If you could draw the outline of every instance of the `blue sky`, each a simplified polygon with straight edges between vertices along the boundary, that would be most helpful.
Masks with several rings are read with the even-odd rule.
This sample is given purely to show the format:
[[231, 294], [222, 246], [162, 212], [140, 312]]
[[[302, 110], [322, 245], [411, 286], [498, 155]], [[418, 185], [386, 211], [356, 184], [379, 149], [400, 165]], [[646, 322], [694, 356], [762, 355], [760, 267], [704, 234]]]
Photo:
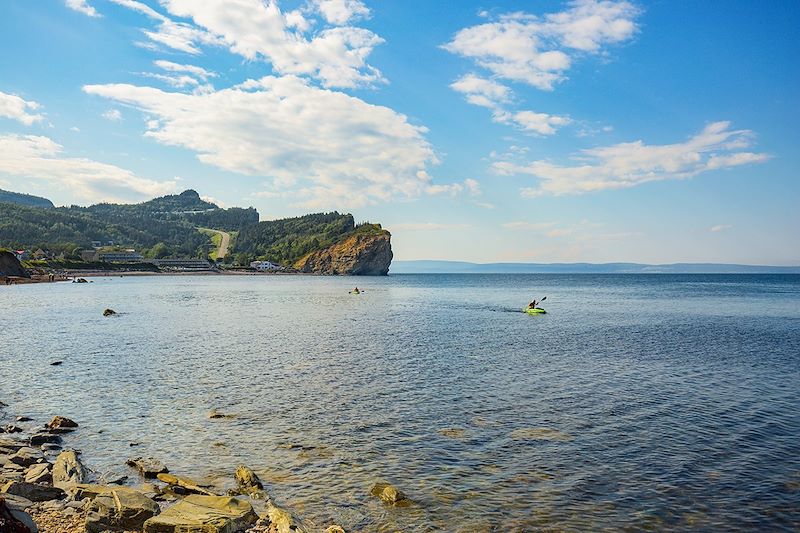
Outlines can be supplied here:
[[254, 206], [267, 219], [335, 209], [352, 212], [358, 220], [378, 221], [392, 231], [395, 258], [553, 262], [730, 262], [754, 264], [800, 264], [800, 134], [800, 38], [800, 3], [795, 1], [753, 2], [496, 1], [314, 0], [271, 2], [264, 0], [8, 0], [0, 5], [0, 188], [47, 196], [60, 205], [116, 201], [131, 202], [192, 188], [224, 206]]

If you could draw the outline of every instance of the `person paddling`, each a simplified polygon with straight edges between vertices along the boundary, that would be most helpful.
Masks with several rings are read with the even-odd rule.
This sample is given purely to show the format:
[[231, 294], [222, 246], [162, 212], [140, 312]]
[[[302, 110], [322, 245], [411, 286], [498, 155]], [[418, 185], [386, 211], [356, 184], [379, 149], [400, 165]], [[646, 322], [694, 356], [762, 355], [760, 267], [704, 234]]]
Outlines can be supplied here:
[[535, 299], [533, 299], [533, 301], [529, 303], [527, 309], [537, 309], [539, 304], [544, 301], [547, 297], [545, 295], [540, 302]]

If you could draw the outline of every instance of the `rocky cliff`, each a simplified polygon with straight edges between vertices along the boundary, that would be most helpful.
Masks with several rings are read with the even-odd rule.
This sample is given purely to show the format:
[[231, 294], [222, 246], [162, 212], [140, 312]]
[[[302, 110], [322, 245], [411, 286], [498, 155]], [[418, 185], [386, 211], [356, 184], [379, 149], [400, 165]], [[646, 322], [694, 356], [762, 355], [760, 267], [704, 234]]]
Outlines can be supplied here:
[[19, 277], [29, 278], [30, 276], [17, 259], [10, 251], [0, 251], [0, 276]]
[[376, 232], [356, 232], [344, 238], [340, 241], [326, 248], [310, 253], [296, 262], [293, 267], [301, 272], [330, 275], [387, 275], [393, 256], [390, 239], [392, 235], [387, 231], [381, 230]]

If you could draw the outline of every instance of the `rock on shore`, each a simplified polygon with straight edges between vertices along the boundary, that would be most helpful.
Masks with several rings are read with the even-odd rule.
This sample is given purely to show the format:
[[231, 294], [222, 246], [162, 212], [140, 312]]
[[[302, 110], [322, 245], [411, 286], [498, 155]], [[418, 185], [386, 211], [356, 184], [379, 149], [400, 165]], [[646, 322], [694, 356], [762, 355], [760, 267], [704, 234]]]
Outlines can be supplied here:
[[8, 251], [0, 251], [0, 276], [30, 278], [30, 274], [24, 269], [15, 255]]
[[356, 232], [339, 242], [327, 248], [312, 253], [304, 257], [295, 263], [294, 268], [301, 272], [330, 275], [387, 275], [393, 256], [391, 245], [391, 234], [387, 231], [381, 230], [377, 232], [362, 233]]

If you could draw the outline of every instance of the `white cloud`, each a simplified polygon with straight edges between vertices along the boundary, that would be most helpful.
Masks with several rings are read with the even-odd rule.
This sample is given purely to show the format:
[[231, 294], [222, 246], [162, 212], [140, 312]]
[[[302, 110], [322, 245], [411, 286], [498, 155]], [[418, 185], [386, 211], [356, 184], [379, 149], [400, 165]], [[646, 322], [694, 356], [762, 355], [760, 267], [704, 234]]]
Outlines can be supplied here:
[[[271, 63], [275, 72], [286, 75], [310, 76], [319, 80], [326, 87], [358, 87], [385, 81], [377, 69], [367, 64], [367, 59], [374, 47], [382, 43], [383, 39], [366, 29], [349, 26], [331, 27], [306, 36], [310, 25], [298, 11], [283, 13], [276, 2], [257, 0], [237, 0], [233, 2], [222, 0], [161, 0], [161, 4], [172, 16], [190, 19], [193, 23], [176, 21], [135, 0], [111, 0], [144, 14], [158, 22], [156, 30], [142, 30], [151, 40], [174, 49], [192, 54], [199, 54], [201, 45], [225, 46], [232, 52], [250, 60], [265, 60]], [[369, 13], [360, 1], [353, 0], [322, 1], [319, 5], [322, 15], [338, 23], [345, 17], [362, 16]]]
[[163, 60], [158, 60], [153, 63], [158, 67], [168, 72], [168, 74], [162, 74], [145, 72], [140, 74], [144, 76], [162, 81], [175, 88], [185, 88], [189, 87], [194, 88], [199, 91], [204, 91], [209, 89], [210, 85], [206, 83], [209, 79], [217, 76], [217, 73], [205, 69], [194, 65], [181, 64]]
[[538, 113], [528, 110], [513, 112], [507, 110], [507, 104], [511, 102], [512, 93], [509, 88], [495, 81], [482, 78], [474, 74], [468, 74], [450, 85], [452, 89], [465, 95], [466, 100], [472, 104], [488, 108], [492, 111], [492, 120], [495, 122], [514, 126], [524, 132], [542, 135], [551, 135], [555, 133], [557, 128], [568, 124], [572, 121], [567, 117]]
[[143, 76], [165, 82], [172, 87], [178, 88], [197, 87], [201, 84], [196, 78], [188, 75], [166, 75], [154, 73], [142, 73]]
[[71, 9], [82, 13], [88, 16], [93, 17], [100, 17], [101, 15], [96, 11], [94, 7], [90, 6], [87, 2], [87, 0], [65, 0], [66, 6]]
[[714, 232], [719, 232], [727, 230], [732, 228], [733, 226], [729, 224], [718, 224], [720, 225], [715, 225], [709, 228], [709, 231]]
[[370, 10], [359, 0], [312, 0], [313, 7], [322, 14], [326, 21], [332, 24], [339, 25], [344, 25], [356, 18], [364, 18], [369, 16]]
[[451, 224], [427, 222], [428, 223], [404, 223], [391, 225], [388, 229], [391, 231], [431, 231], [467, 229], [472, 226], [469, 224]]
[[746, 130], [730, 130], [730, 123], [722, 121], [709, 124], [698, 134], [681, 143], [662, 145], [648, 145], [638, 141], [585, 150], [576, 157], [578, 164], [571, 166], [560, 166], [544, 160], [539, 160], [523, 165], [507, 161], [496, 161], [491, 166], [497, 174], [508, 175], [528, 174], [541, 179], [537, 188], [525, 188], [521, 190], [523, 196], [532, 197], [548, 194], [554, 195], [577, 194], [603, 190], [627, 188], [651, 181], [671, 179], [686, 179], [710, 170], [733, 167], [745, 164], [764, 162], [770, 158], [767, 154], [742, 151], [752, 143], [753, 132]]
[[122, 116], [121, 112], [117, 109], [110, 109], [106, 111], [100, 115], [105, 119], [111, 121], [122, 121]]
[[483, 78], [474, 74], [469, 74], [462, 77], [450, 85], [452, 89], [463, 94], [469, 103], [485, 107], [494, 110], [500, 109], [500, 104], [509, 102], [511, 98], [511, 90], [507, 87], [495, 81]]
[[0, 92], [0, 117], [9, 118], [20, 122], [25, 125], [29, 126], [44, 119], [43, 115], [31, 112], [36, 111], [42, 107], [34, 101], [27, 101], [20, 97], [15, 95]]
[[217, 76], [216, 72], [209, 71], [199, 66], [184, 64], [180, 64], [164, 60], [157, 60], [153, 63], [158, 67], [166, 71], [176, 73], [184, 73], [204, 81]]
[[571, 123], [571, 119], [567, 117], [545, 114], [547, 113], [538, 113], [531, 111], [520, 111], [513, 114], [509, 119], [524, 131], [536, 133], [542, 135], [551, 135], [555, 133], [557, 128]]
[[430, 184], [425, 189], [426, 193], [433, 196], [440, 195], [448, 195], [454, 197], [466, 191], [471, 196], [480, 196], [482, 192], [479, 182], [471, 177], [460, 182], [445, 184]]
[[76, 132], [80, 132], [80, 129], [76, 126], [74, 126], [70, 128], [70, 131]]
[[543, 90], [552, 90], [555, 83], [562, 81], [571, 66], [575, 52], [599, 53], [604, 45], [617, 43], [631, 38], [637, 31], [635, 19], [641, 11], [630, 2], [607, 0], [578, 0], [571, 3], [568, 10], [539, 17], [524, 13], [514, 13], [501, 16], [498, 20], [462, 29], [454, 37], [444, 48], [453, 53], [472, 59], [479, 65], [498, 77], [529, 84]]
[[496, 206], [494, 204], [486, 202], [474, 202], [474, 205], [486, 209], [494, 209]]
[[139, 177], [130, 171], [111, 165], [84, 158], [72, 158], [63, 156], [63, 147], [47, 137], [41, 136], [8, 134], [0, 136], [0, 174], [8, 176], [28, 178], [42, 180], [53, 186], [69, 190], [75, 197], [89, 202], [110, 201], [134, 201], [170, 193], [175, 191], [177, 184], [173, 181], [161, 182]]
[[481, 196], [482, 192], [480, 184], [476, 179], [469, 178], [464, 181], [464, 185], [469, 192], [470, 196]]
[[356, 207], [397, 197], [414, 197], [426, 192], [431, 183], [427, 168], [437, 162], [433, 149], [424, 138], [425, 129], [409, 123], [405, 116], [385, 107], [373, 105], [343, 93], [318, 88], [295, 76], [274, 77], [268, 76], [258, 80], [250, 80], [239, 86], [200, 94], [186, 94], [124, 84], [84, 86], [84, 91], [139, 109], [153, 118], [145, 135], [164, 145], [178, 146], [194, 151], [202, 162], [230, 172], [272, 178], [275, 193], [291, 192], [301, 205], [309, 207]]

